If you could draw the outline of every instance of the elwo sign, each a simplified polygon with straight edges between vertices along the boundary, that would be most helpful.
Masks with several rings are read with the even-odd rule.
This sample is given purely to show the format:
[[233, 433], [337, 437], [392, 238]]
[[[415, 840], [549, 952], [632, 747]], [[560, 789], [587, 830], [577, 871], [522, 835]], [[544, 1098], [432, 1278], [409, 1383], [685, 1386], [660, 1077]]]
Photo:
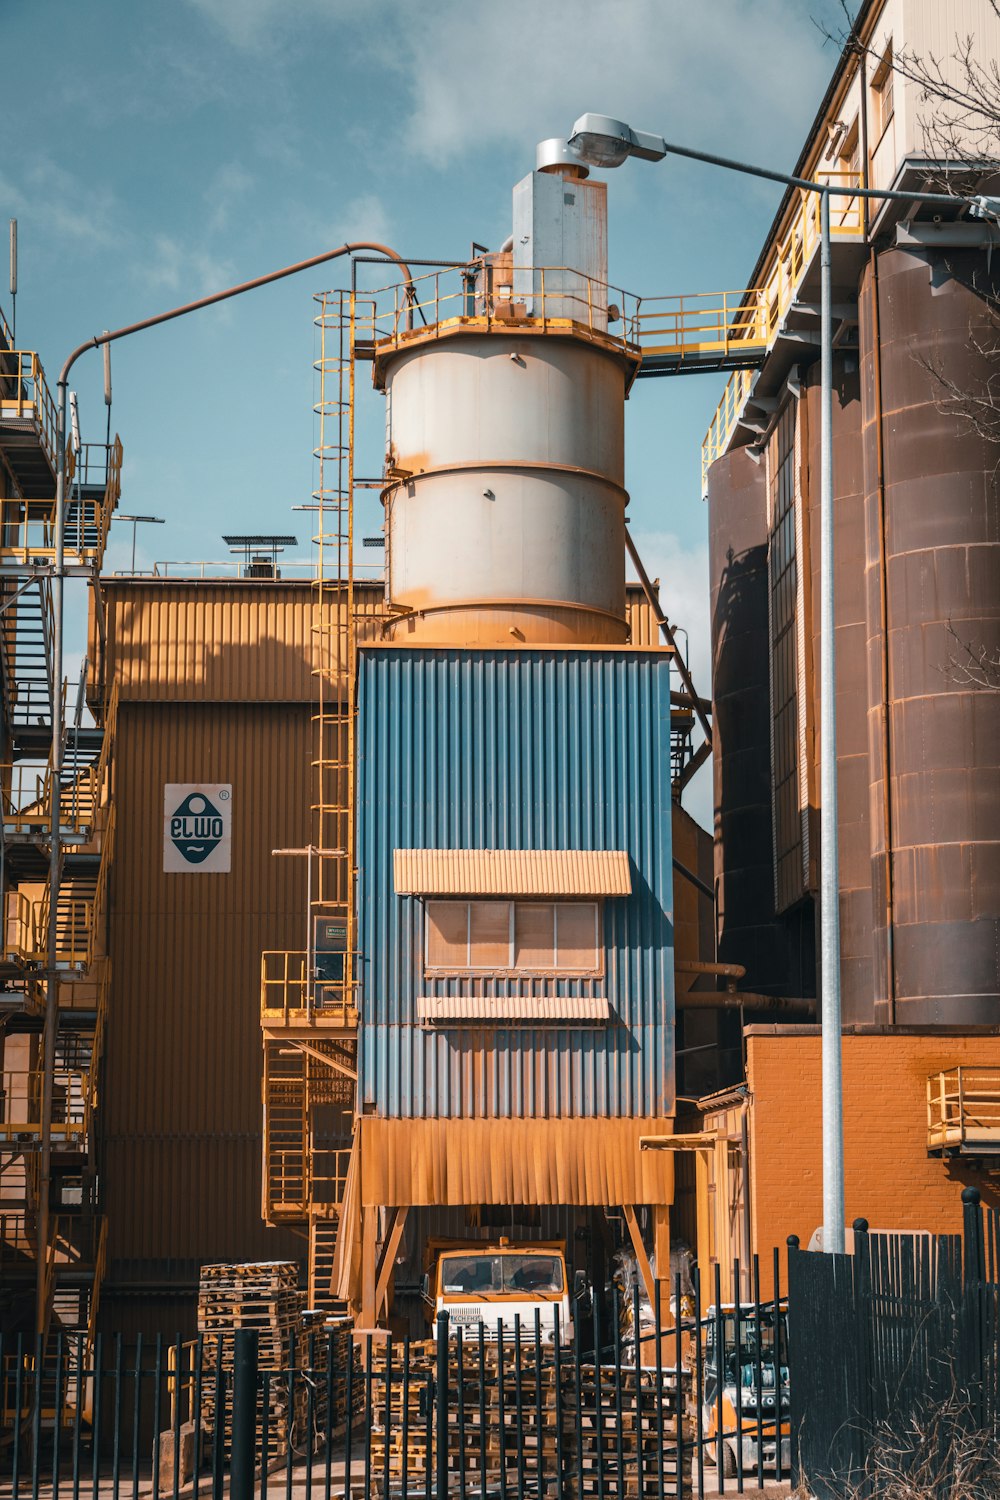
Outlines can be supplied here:
[[232, 784], [183, 784], [169, 783], [164, 785], [164, 823], [163, 870], [168, 873], [228, 873], [231, 869]]

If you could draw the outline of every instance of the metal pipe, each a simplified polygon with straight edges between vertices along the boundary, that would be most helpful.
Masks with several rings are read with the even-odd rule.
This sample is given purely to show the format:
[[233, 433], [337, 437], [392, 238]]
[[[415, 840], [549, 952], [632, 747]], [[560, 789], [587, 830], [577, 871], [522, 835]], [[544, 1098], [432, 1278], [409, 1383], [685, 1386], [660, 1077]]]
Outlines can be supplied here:
[[675, 999], [675, 1005], [678, 1010], [709, 1010], [770, 1011], [778, 1014], [799, 1017], [815, 1017], [817, 1002], [807, 997], [787, 997], [773, 996], [747, 991], [698, 991], [690, 990], [678, 992]]
[[123, 338], [361, 250], [373, 250], [398, 264], [412, 293], [412, 275], [408, 266], [395, 252], [378, 242], [353, 242], [119, 328], [92, 337], [72, 351], [62, 367], [57, 386], [56, 458], [57, 462], [53, 580], [53, 623], [52, 798], [50, 817], [49, 907], [46, 997], [45, 1004], [37, 1229], [36, 1330], [43, 1338], [48, 1328], [47, 1266], [51, 1187], [52, 1109], [55, 1055], [58, 1024], [58, 971], [56, 961], [57, 917], [61, 864], [61, 844], [59, 824], [64, 708], [62, 698], [62, 679], [64, 652], [64, 619], [66, 464], [66, 435], [69, 374], [78, 358], [90, 348], [98, 348]]
[[736, 979], [745, 977], [746, 970], [744, 966], [739, 964], [718, 963], [681, 959], [676, 959], [675, 964], [675, 969], [680, 972], [702, 975], [710, 975]]
[[820, 899], [822, 1086], [823, 1247], [825, 1252], [844, 1253], [843, 1105], [841, 1067], [841, 1012], [835, 660], [833, 480], [832, 430], [833, 414], [833, 379], [830, 194], [821, 193], [821, 444], [820, 467], [820, 703], [821, 725], [820, 767], [821, 845]]

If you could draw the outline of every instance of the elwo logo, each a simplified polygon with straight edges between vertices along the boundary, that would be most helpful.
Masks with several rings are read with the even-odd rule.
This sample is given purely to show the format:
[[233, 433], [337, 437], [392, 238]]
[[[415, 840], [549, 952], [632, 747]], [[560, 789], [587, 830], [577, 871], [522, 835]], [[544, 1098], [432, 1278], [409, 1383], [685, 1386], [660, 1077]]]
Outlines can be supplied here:
[[175, 847], [184, 859], [191, 864], [202, 864], [218, 846], [224, 834], [224, 825], [221, 812], [207, 797], [199, 793], [192, 793], [184, 798], [170, 818], [170, 837]]

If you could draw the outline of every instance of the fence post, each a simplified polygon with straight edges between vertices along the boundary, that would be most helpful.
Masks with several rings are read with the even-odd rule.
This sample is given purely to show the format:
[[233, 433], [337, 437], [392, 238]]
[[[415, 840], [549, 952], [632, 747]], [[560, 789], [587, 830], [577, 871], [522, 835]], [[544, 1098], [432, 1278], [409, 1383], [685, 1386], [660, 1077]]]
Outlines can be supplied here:
[[984, 1236], [980, 1191], [974, 1187], [966, 1187], [962, 1192], [963, 1216], [963, 1288], [959, 1345], [959, 1359], [965, 1399], [968, 1405], [970, 1425], [974, 1428], [985, 1425], [985, 1341], [986, 1329]]
[[872, 1302], [871, 1295], [872, 1285], [868, 1220], [860, 1217], [853, 1220], [854, 1248], [852, 1268], [852, 1286], [855, 1335], [854, 1342], [855, 1359], [853, 1405], [857, 1418], [852, 1434], [852, 1460], [857, 1469], [849, 1477], [850, 1481], [860, 1485], [863, 1481], [865, 1456], [873, 1439], [875, 1415], [875, 1398], [871, 1367], [871, 1344], [869, 1320]]
[[254, 1493], [256, 1446], [256, 1423], [259, 1335], [257, 1329], [237, 1329], [234, 1334], [234, 1356], [230, 1477], [230, 1500], [253, 1500]]
[[447, 1500], [448, 1490], [448, 1353], [449, 1319], [447, 1311], [440, 1311], [436, 1319], [437, 1353], [435, 1394], [436, 1406], [436, 1442], [435, 1465], [436, 1493], [437, 1500]]

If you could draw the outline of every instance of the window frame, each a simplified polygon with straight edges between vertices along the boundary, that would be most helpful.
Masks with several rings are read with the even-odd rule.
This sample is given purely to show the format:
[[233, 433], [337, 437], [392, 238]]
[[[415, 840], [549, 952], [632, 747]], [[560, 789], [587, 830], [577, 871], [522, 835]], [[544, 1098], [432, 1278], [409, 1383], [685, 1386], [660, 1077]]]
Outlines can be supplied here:
[[871, 83], [871, 92], [876, 111], [876, 146], [880, 143], [894, 117], [894, 52], [893, 43], [890, 39], [872, 76]]
[[[602, 978], [605, 971], [603, 899], [598, 897], [570, 900], [547, 897], [532, 898], [515, 896], [500, 898], [475, 896], [471, 897], [440, 897], [426, 898], [423, 903], [423, 974], [429, 978], [466, 978], [489, 977], [576, 979]], [[594, 941], [596, 965], [584, 967], [565, 967], [556, 962], [545, 965], [520, 966], [515, 963], [516, 945], [516, 912], [518, 905], [548, 905], [554, 908], [554, 938], [558, 957], [558, 910], [559, 906], [588, 907], [594, 911]], [[508, 961], [507, 965], [487, 964], [479, 965], [471, 963], [471, 906], [480, 903], [503, 904], [509, 907], [508, 932]], [[432, 908], [438, 905], [466, 906], [466, 964], [431, 964], [428, 960], [430, 949], [430, 924]]]

